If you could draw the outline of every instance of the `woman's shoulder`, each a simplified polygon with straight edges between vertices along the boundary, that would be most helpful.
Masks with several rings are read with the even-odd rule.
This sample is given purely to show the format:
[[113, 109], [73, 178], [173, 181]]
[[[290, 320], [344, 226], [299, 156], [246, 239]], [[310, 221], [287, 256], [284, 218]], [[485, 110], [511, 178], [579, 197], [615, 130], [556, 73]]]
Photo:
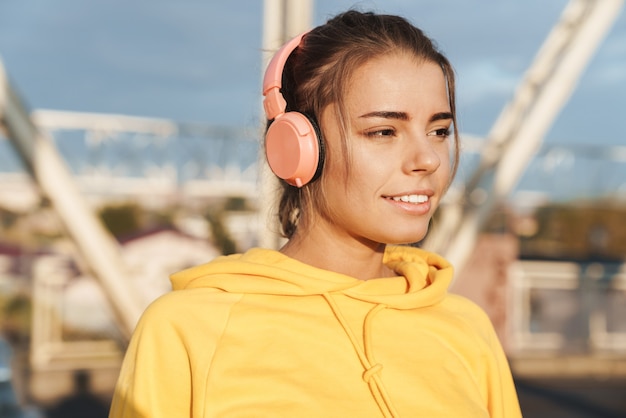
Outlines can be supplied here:
[[176, 326], [181, 323], [198, 322], [204, 322], [210, 319], [214, 320], [219, 317], [223, 317], [227, 316], [234, 305], [241, 299], [243, 295], [223, 292], [215, 289], [201, 289], [178, 290], [169, 292], [159, 297], [150, 303], [144, 311], [140, 322], [147, 323], [161, 324], [159, 326]]
[[443, 305], [450, 311], [466, 316], [471, 316], [477, 318], [489, 320], [488, 316], [482, 307], [472, 300], [464, 296], [453, 293], [448, 293], [442, 302]]
[[450, 308], [455, 309], [472, 312], [477, 311], [484, 312], [481, 306], [472, 300], [465, 296], [455, 293], [449, 292], [444, 302], [448, 304]]
[[449, 293], [444, 299], [441, 304], [448, 312], [458, 318], [469, 327], [484, 335], [485, 337], [490, 338], [494, 331], [492, 322], [485, 310], [475, 302], [463, 296], [453, 293]]

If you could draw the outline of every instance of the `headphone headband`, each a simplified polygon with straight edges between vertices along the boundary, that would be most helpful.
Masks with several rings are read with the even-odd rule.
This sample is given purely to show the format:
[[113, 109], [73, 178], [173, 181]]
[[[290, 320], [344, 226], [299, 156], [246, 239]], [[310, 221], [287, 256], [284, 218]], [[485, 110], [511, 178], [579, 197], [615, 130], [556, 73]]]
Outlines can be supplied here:
[[293, 38], [281, 47], [272, 58], [266, 70], [263, 81], [263, 94], [265, 97], [263, 104], [267, 119], [272, 120], [285, 112], [286, 106], [286, 102], [280, 91], [282, 84], [282, 76], [285, 64], [290, 55], [299, 45], [305, 32]]

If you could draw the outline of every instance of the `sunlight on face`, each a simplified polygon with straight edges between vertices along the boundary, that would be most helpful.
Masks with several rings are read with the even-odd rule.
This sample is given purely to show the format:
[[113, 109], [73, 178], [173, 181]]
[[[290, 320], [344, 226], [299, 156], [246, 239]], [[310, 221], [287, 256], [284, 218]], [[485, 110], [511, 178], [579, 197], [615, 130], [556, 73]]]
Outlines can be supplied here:
[[450, 181], [451, 170], [449, 157], [450, 149], [449, 133], [452, 121], [444, 74], [437, 64], [418, 60], [410, 54], [393, 53], [369, 61], [355, 71], [350, 81], [345, 99], [348, 133], [346, 140], [350, 158], [349, 170], [345, 170], [347, 157], [342, 151], [342, 136], [334, 105], [329, 106], [322, 112], [321, 125], [327, 145], [327, 166], [322, 180], [329, 213], [318, 213], [315, 223], [328, 223], [335, 239], [356, 240], [370, 245], [417, 242], [425, 236], [429, 222]]

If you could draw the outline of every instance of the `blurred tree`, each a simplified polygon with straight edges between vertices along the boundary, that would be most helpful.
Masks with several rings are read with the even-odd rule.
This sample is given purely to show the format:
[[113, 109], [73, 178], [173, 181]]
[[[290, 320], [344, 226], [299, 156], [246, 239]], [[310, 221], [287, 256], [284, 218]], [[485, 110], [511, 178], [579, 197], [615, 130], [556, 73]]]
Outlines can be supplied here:
[[140, 217], [141, 209], [136, 203], [127, 203], [113, 206], [105, 206], [100, 211], [100, 216], [106, 227], [114, 236], [118, 237], [135, 233], [140, 229]]
[[558, 204], [548, 205], [538, 208], [534, 215], [538, 226], [536, 234], [532, 236], [520, 238], [522, 258], [556, 258], [561, 259], [621, 261], [626, 260], [626, 208], [610, 202], [598, 202], [591, 204]]
[[170, 227], [173, 225], [173, 217], [174, 209], [162, 209], [158, 211], [147, 209], [134, 202], [127, 202], [127, 203], [105, 206], [100, 209], [99, 215], [108, 230], [117, 238], [131, 236], [143, 230]]
[[213, 208], [206, 211], [205, 217], [209, 223], [211, 228], [214, 243], [220, 250], [222, 254], [227, 255], [237, 252], [236, 244], [225, 225], [225, 210], [222, 208]]
[[243, 197], [229, 197], [221, 203], [217, 203], [210, 207], [204, 215], [211, 227], [214, 244], [221, 250], [222, 254], [226, 255], [234, 253], [238, 251], [237, 245], [226, 225], [226, 219], [229, 212], [234, 212], [249, 211], [253, 210], [250, 206], [249, 202]]
[[0, 300], [0, 325], [2, 333], [12, 344], [17, 344], [28, 340], [30, 335], [31, 315], [32, 312], [30, 295], [21, 293], [12, 293], [14, 294], [4, 295]]

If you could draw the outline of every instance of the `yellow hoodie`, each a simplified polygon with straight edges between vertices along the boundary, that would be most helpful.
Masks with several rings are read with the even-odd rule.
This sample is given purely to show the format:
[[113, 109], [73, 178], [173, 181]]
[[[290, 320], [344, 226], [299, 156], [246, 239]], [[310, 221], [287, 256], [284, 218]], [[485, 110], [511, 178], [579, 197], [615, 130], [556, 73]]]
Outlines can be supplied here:
[[506, 359], [488, 318], [480, 308], [464, 298], [446, 293], [453, 273], [451, 266], [439, 256], [411, 247], [388, 247], [384, 262], [400, 276], [365, 281], [306, 265], [275, 251], [254, 248], [244, 254], [221, 257], [207, 264], [172, 275], [173, 291], [156, 300], [145, 312], [136, 329], [125, 357], [111, 409], [111, 418], [308, 417], [473, 417], [521, 417], [514, 386]]

